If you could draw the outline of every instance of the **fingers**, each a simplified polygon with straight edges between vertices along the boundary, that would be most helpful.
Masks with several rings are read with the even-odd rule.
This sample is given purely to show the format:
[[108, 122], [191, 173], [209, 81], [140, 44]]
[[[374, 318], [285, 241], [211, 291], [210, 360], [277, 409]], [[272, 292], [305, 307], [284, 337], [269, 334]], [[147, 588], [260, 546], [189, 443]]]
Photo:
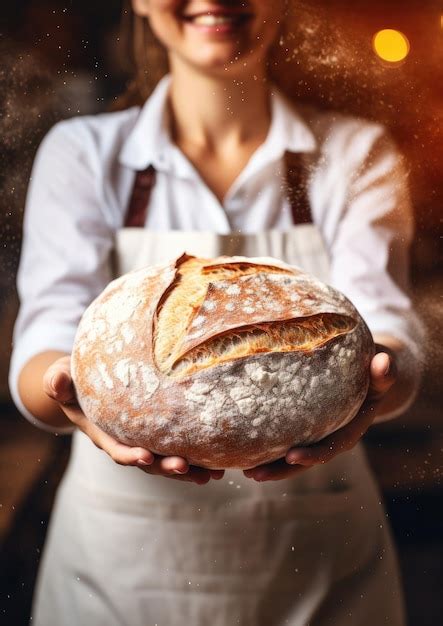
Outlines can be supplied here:
[[224, 470], [210, 470], [190, 465], [185, 458], [178, 456], [165, 456], [155, 455], [150, 451], [141, 447], [134, 447], [121, 443], [105, 432], [86, 417], [78, 404], [71, 374], [70, 356], [65, 356], [55, 361], [46, 371], [43, 380], [43, 387], [46, 394], [53, 399], [60, 403], [62, 409], [69, 419], [85, 434], [91, 439], [95, 446], [107, 453], [115, 463], [125, 466], [136, 466], [150, 474], [194, 482], [198, 484], [205, 484], [212, 478], [219, 480], [223, 478]]
[[287, 463], [307, 466], [311, 466], [320, 463], [326, 463], [339, 453], [352, 449], [365, 433], [376, 417], [375, 409], [378, 398], [386, 393], [396, 381], [395, 363], [391, 356], [385, 352], [381, 351], [374, 356], [370, 365], [370, 384], [367, 400], [355, 418], [348, 424], [312, 446], [295, 448], [288, 451], [285, 458]]
[[[210, 470], [189, 465], [185, 458], [178, 456], [166, 456], [156, 455], [143, 447], [132, 447], [119, 442], [88, 419], [77, 405], [61, 406], [71, 421], [90, 438], [94, 445], [109, 455], [114, 462], [120, 465], [135, 466], [150, 474], [179, 479], [204, 484], [208, 482], [211, 478]], [[223, 470], [211, 470], [217, 478], [223, 477]]]
[[210, 473], [212, 478], [216, 480], [219, 480], [223, 478], [224, 476], [225, 470], [209, 470]]
[[151, 469], [150, 467], [150, 473], [159, 473], [168, 475], [171, 474], [186, 474], [189, 470], [189, 466], [188, 462], [184, 458], [177, 456], [156, 456]]
[[326, 463], [338, 454], [352, 449], [368, 429], [375, 417], [375, 413], [370, 405], [362, 408], [354, 419], [350, 423], [323, 439], [319, 442], [310, 446], [290, 449], [286, 455], [286, 462], [290, 464], [300, 464], [306, 466], [311, 466], [320, 463]]
[[[355, 418], [350, 423], [323, 439], [318, 443], [309, 446], [290, 449], [284, 458], [267, 466], [259, 466], [250, 470], [246, 470], [244, 474], [257, 480], [276, 480], [293, 475], [286, 469], [288, 465], [293, 466], [298, 472], [320, 463], [326, 463], [338, 454], [352, 449], [365, 433], [373, 421], [376, 415], [375, 408], [376, 402], [372, 404], [367, 400]], [[381, 351], [372, 358], [370, 369], [370, 386], [367, 399], [376, 401], [378, 397], [386, 393], [396, 381], [395, 363], [391, 356], [385, 352]]]
[[299, 448], [291, 449], [286, 456], [286, 462], [291, 465], [310, 467], [316, 464], [325, 463], [341, 452], [347, 451], [348, 447], [341, 446], [339, 441], [334, 440], [330, 442], [322, 444], [316, 444], [311, 447]]
[[189, 464], [185, 458], [177, 456], [164, 456], [156, 455], [153, 463], [148, 467], [141, 466], [147, 473], [160, 475], [198, 483], [199, 484], [206, 484], [212, 478], [219, 480], [224, 477], [224, 470], [211, 470], [201, 467]]
[[114, 462], [120, 465], [141, 465], [144, 467], [153, 463], [155, 459], [154, 454], [150, 451], [141, 447], [133, 447], [119, 442], [96, 425], [89, 421], [79, 408], [63, 407], [64, 411], [68, 416], [91, 440], [95, 446], [107, 453]]
[[183, 481], [194, 482], [197, 484], [206, 484], [212, 478], [218, 479], [223, 478], [224, 470], [210, 470], [197, 466], [189, 465], [185, 459], [181, 457], [168, 457], [156, 456], [154, 463], [148, 467], [138, 466], [144, 471], [149, 474], [158, 475]]
[[250, 469], [243, 471], [244, 475], [259, 482], [271, 480], [280, 480], [292, 477], [297, 474], [307, 470], [309, 468], [298, 465], [294, 466], [288, 465], [284, 457], [269, 464], [260, 465]]

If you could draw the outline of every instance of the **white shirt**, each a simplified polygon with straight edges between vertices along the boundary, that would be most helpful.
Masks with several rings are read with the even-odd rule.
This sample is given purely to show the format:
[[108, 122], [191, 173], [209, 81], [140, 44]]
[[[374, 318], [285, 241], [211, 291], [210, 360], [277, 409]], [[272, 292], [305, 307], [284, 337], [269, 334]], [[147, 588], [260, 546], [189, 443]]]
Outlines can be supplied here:
[[135, 172], [152, 164], [158, 172], [145, 226], [153, 230], [206, 230], [225, 234], [236, 230], [248, 233], [274, 228], [285, 230], [292, 225], [290, 208], [281, 183], [284, 151], [302, 152], [311, 173], [308, 189], [314, 223], [318, 225], [330, 255], [331, 271], [330, 283], [345, 293], [357, 307], [373, 333], [383, 333], [399, 338], [409, 347], [417, 362], [421, 360], [421, 326], [406, 295], [407, 255], [414, 228], [403, 160], [382, 125], [353, 117], [295, 106], [274, 89], [271, 100], [272, 120], [266, 141], [257, 149], [224, 198], [223, 207], [203, 181], [194, 167], [169, 137], [166, 103], [171, 77], [162, 80], [144, 106], [117, 112], [78, 117], [57, 123], [45, 137], [35, 158], [25, 209], [22, 248], [17, 284], [21, 305], [15, 325], [9, 379], [12, 398], [22, 414], [39, 427], [54, 432], [69, 432], [73, 429], [51, 428], [34, 417], [24, 406], [17, 389], [19, 372], [28, 360], [40, 352], [50, 350], [71, 351], [77, 326], [84, 310], [112, 278], [108, 261], [115, 230], [122, 227]]

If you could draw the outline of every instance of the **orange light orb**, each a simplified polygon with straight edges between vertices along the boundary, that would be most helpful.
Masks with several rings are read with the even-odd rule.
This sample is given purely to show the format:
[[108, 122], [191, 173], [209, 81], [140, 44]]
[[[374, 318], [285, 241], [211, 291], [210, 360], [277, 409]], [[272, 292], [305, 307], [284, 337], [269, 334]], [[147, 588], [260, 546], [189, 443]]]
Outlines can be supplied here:
[[408, 56], [410, 49], [410, 45], [407, 37], [400, 31], [392, 29], [383, 29], [376, 33], [373, 38], [373, 47], [375, 52], [381, 59], [390, 63], [397, 63], [404, 60]]

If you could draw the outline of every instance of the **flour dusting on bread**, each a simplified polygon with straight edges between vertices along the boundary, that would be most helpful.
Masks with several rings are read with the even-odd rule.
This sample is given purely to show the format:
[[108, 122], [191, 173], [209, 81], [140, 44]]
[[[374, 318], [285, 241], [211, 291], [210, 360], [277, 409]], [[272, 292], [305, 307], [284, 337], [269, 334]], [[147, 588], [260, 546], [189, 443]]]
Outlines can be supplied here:
[[184, 253], [170, 262], [133, 271], [111, 282], [84, 313], [76, 335], [72, 357], [72, 372], [79, 402], [87, 417], [124, 443], [146, 447], [158, 454], [185, 456], [190, 463], [212, 468], [245, 468], [281, 458], [289, 447], [317, 441], [352, 419], [358, 410], [367, 392], [369, 363], [374, 351], [372, 338], [366, 325], [352, 304], [340, 293], [299, 269], [271, 257], [252, 258], [239, 256], [204, 259]]

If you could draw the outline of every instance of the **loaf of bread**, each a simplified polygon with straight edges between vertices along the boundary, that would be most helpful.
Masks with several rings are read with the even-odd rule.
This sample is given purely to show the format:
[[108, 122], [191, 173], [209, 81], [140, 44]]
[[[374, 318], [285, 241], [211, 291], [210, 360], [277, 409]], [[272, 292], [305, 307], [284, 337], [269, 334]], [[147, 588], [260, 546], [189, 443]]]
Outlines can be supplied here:
[[271, 257], [223, 256], [211, 259], [196, 257], [185, 253], [167, 263], [132, 271], [112, 281], [85, 311], [76, 334], [72, 355], [72, 374], [80, 406], [88, 418], [121, 442], [146, 448], [159, 455], [182, 455], [192, 464], [213, 469], [236, 468], [245, 469], [283, 457], [289, 448], [314, 443], [349, 422], [357, 413], [367, 393], [370, 361], [374, 353], [374, 344], [368, 328], [354, 306], [339, 292], [299, 269]]

